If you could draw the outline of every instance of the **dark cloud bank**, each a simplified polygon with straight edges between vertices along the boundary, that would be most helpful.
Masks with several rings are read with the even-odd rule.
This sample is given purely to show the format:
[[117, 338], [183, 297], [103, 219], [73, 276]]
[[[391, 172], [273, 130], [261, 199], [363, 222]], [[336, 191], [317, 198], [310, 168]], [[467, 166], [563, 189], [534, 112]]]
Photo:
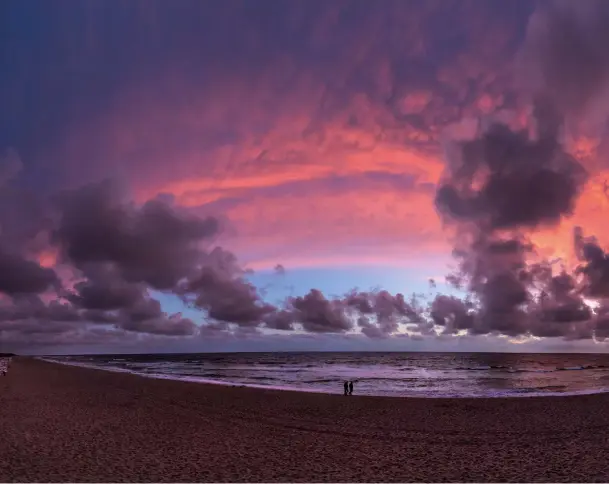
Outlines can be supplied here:
[[[49, 205], [38, 204], [46, 212], [39, 217], [49, 222], [34, 235], [45, 240], [58, 256], [56, 269], [40, 267], [33, 256], [19, 249], [28, 245], [22, 237], [3, 237], [0, 249], [0, 290], [4, 297], [0, 312], [0, 330], [6, 333], [19, 332], [23, 335], [50, 333], [71, 334], [79, 328], [100, 327], [169, 336], [188, 336], [199, 332], [199, 327], [179, 314], [164, 314], [158, 301], [150, 297], [150, 290], [172, 293], [203, 312], [213, 324], [204, 325], [204, 331], [251, 330], [263, 327], [290, 332], [298, 327], [310, 333], [341, 333], [355, 328], [353, 315], [360, 315], [359, 324], [368, 336], [381, 336], [395, 331], [401, 318], [416, 322], [418, 316], [401, 295], [393, 296], [383, 290], [377, 293], [353, 293], [342, 299], [328, 299], [314, 288], [306, 296], [290, 298], [283, 307], [279, 308], [262, 301], [257, 289], [246, 279], [233, 254], [212, 245], [220, 226], [215, 219], [194, 217], [161, 199], [152, 200], [138, 207], [123, 201], [115, 186], [109, 181], [58, 194]], [[68, 275], [59, 276], [62, 267]]]
[[[65, 344], [142, 334], [169, 337], [222, 334], [245, 335], [265, 328], [286, 333], [297, 330], [313, 333], [345, 333], [357, 329], [370, 338], [388, 337], [403, 324], [411, 333], [424, 336], [453, 333], [520, 335], [602, 340], [609, 337], [609, 259], [596, 240], [577, 228], [573, 241], [580, 263], [574, 271], [558, 268], [556, 261], [540, 262], [528, 237], [535, 229], [555, 225], [570, 215], [588, 177], [583, 167], [562, 148], [561, 135], [565, 120], [582, 112], [606, 86], [609, 63], [605, 39], [609, 28], [607, 3], [586, 1], [576, 12], [572, 3], [546, 3], [532, 18], [522, 55], [538, 83], [531, 96], [535, 130], [516, 132], [501, 124], [488, 124], [474, 138], [454, 145], [436, 195], [437, 211], [454, 236], [458, 271], [448, 279], [469, 293], [464, 300], [441, 294], [429, 303], [380, 290], [371, 292], [353, 291], [343, 297], [329, 298], [315, 288], [302, 297], [290, 297], [280, 307], [264, 302], [232, 254], [213, 244], [221, 225], [214, 218], [197, 218], [159, 197], [138, 207], [126, 201], [110, 181], [60, 193], [43, 200], [10, 185], [19, 168], [14, 152], [1, 159], [0, 184], [0, 335], [5, 344]], [[180, 314], [167, 315], [149, 291], [169, 292], [201, 311], [207, 321], [200, 327]], [[42, 267], [37, 261], [40, 254], [51, 251], [58, 256], [54, 269]], [[585, 297], [599, 301], [594, 311], [584, 303]]]

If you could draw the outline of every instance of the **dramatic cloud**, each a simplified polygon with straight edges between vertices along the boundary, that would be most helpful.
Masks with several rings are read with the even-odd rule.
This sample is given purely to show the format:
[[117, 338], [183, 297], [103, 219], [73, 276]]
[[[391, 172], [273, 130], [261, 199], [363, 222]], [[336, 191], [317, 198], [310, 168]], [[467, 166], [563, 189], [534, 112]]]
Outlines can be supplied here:
[[304, 330], [308, 332], [321, 333], [339, 333], [347, 331], [353, 327], [353, 323], [346, 315], [343, 301], [337, 300], [328, 300], [318, 289], [312, 289], [309, 293], [302, 297], [294, 297], [289, 300], [289, 305], [294, 319], [301, 324]]
[[78, 312], [73, 306], [57, 301], [52, 301], [47, 304], [35, 295], [30, 295], [16, 297], [9, 302], [5, 301], [0, 305], [0, 321], [13, 323], [27, 321], [31, 324], [52, 327], [52, 325], [46, 324], [50, 321], [65, 322], [70, 322], [79, 321], [81, 318]]
[[[502, 335], [604, 340], [609, 337], [609, 267], [603, 241], [609, 234], [597, 208], [607, 206], [604, 125], [607, 115], [609, 9], [604, 1], [516, 3], [430, 0], [371, 2], [273, 2], [262, 6], [250, 0], [217, 4], [186, 0], [179, 3], [144, 0], [100, 10], [88, 1], [50, 6], [45, 1], [9, 1], [1, 8], [19, 29], [1, 34], [9, 48], [0, 53], [0, 323], [0, 341], [19, 346], [104, 341], [110, 344], [188, 337], [248, 339], [280, 334], [289, 337], [359, 334], [373, 339]], [[446, 279], [468, 295], [441, 294], [429, 301], [379, 289], [331, 296], [316, 288], [271, 304], [251, 281], [246, 267], [265, 267], [282, 276], [294, 266], [367, 264], [428, 265], [452, 250], [458, 266]], [[183, 313], [167, 314], [164, 297], [184, 303]]]
[[[526, 334], [541, 337], [563, 336], [576, 339], [593, 337], [595, 326], [604, 326], [583, 298], [605, 299], [605, 253], [594, 241], [585, 240], [579, 228], [575, 231], [575, 251], [586, 264], [576, 268], [575, 273], [584, 275], [584, 281], [562, 270], [557, 273], [556, 264], [536, 258], [535, 245], [526, 239], [536, 230], [558, 225], [564, 219], [573, 215], [576, 202], [588, 179], [588, 172], [564, 147], [565, 116], [570, 116], [600, 94], [605, 68], [600, 65], [605, 61], [597, 43], [607, 31], [599, 29], [599, 25], [608, 25], [605, 4], [592, 2], [576, 11], [561, 3], [548, 2], [533, 16], [522, 56], [541, 71], [532, 95], [533, 108], [529, 129], [515, 130], [504, 124], [492, 123], [477, 133], [474, 139], [457, 143], [449, 153], [446, 172], [436, 194], [436, 204], [445, 222], [455, 227], [455, 254], [459, 262], [459, 269], [452, 282], [466, 287], [474, 299], [474, 303], [440, 295], [431, 305], [431, 315], [436, 323], [446, 327], [446, 331], [466, 330], [474, 334], [496, 332], [512, 336]], [[580, 84], [574, 76], [593, 76]], [[590, 31], [586, 30], [586, 22], [592, 22]], [[558, 39], [563, 36], [568, 45]]]
[[474, 307], [472, 303], [468, 301], [463, 301], [453, 296], [440, 295], [433, 300], [430, 309], [430, 313], [433, 323], [444, 328], [444, 333], [456, 333], [462, 330], [472, 330], [474, 327], [475, 318], [473, 313]]
[[[169, 336], [189, 336], [201, 331], [193, 321], [178, 314], [166, 315], [159, 302], [150, 296], [151, 289], [174, 294], [201, 311], [211, 323], [205, 325], [205, 334], [212, 330], [243, 337], [261, 327], [282, 331], [298, 330], [313, 333], [342, 333], [352, 330], [356, 319], [374, 317], [363, 326], [363, 333], [372, 337], [387, 336], [398, 330], [400, 320], [419, 321], [418, 313], [400, 294], [393, 296], [386, 291], [372, 293], [354, 292], [342, 298], [328, 299], [316, 288], [303, 297], [290, 297], [281, 309], [263, 301], [257, 289], [246, 279], [247, 271], [243, 270], [233, 254], [211, 243], [219, 228], [216, 220], [192, 215], [162, 199], [151, 200], [139, 206], [126, 201], [115, 185], [107, 181], [60, 193], [56, 198], [55, 211], [50, 211], [55, 226], [50, 229], [49, 249], [58, 254], [58, 262], [73, 269], [72, 279], [61, 283], [56, 273], [18, 255], [4, 257], [3, 267], [11, 269], [3, 273], [1, 291], [9, 297], [0, 309], [1, 331], [11, 336], [22, 326], [25, 339], [31, 334], [75, 334], [92, 324], [115, 328], [130, 332]], [[37, 293], [42, 293], [49, 302], [44, 303]], [[56, 344], [57, 338], [53, 337], [49, 343]]]
[[65, 193], [61, 196], [58, 203], [61, 219], [60, 225], [54, 233], [53, 238], [61, 247], [65, 259], [81, 269], [88, 263], [110, 262], [115, 264], [122, 277], [127, 281], [145, 283], [156, 289], [169, 289], [189, 273], [199, 261], [201, 253], [196, 244], [214, 235], [219, 227], [214, 218], [201, 219], [181, 214], [162, 200], [153, 200], [136, 209], [121, 202], [121, 196], [114, 191], [111, 183], [105, 182]]
[[583, 2], [573, 2], [566, 0], [556, 0], [549, 2], [540, 2], [538, 9], [532, 16], [528, 26], [527, 36], [522, 55], [532, 87], [550, 98], [553, 105], [562, 113], [580, 115], [591, 108], [591, 103], [600, 101], [600, 95], [607, 94], [609, 75], [609, 54], [604, 47], [609, 41], [609, 33], [606, 28], [609, 23], [609, 5], [602, 0], [587, 0]]
[[41, 267], [38, 263], [24, 258], [21, 255], [4, 251], [0, 244], [0, 293], [4, 293], [10, 295], [36, 293], [40, 293], [45, 291], [58, 282], [55, 272], [51, 269]]
[[447, 181], [441, 184], [436, 197], [436, 202], [441, 212], [450, 217], [472, 223], [484, 234], [506, 229], [533, 228], [545, 224], [557, 224], [563, 216], [572, 214], [575, 200], [586, 180], [586, 174], [582, 166], [559, 145], [558, 137], [559, 119], [549, 110], [538, 106], [534, 114], [537, 125], [536, 139], [532, 139], [526, 131], [514, 132], [506, 125], [493, 124], [475, 140], [460, 143], [455, 157], [449, 157], [449, 170], [446, 175]]
[[419, 246], [432, 256], [445, 253], [447, 247], [433, 210], [433, 186], [442, 169], [439, 145], [445, 127], [465, 116], [476, 116], [511, 103], [506, 85], [511, 75], [510, 64], [531, 5], [505, 6], [503, 2], [417, 1], [387, 1], [382, 4], [354, 2], [272, 2], [264, 6], [248, 0], [217, 4], [186, 0], [177, 4], [155, 0], [137, 1], [100, 11], [88, 1], [51, 8], [43, 1], [9, 1], [6, 8], [23, 32], [33, 31], [26, 39], [6, 32], [15, 54], [2, 59], [6, 81], [0, 86], [1, 130], [5, 126], [27, 165], [48, 185], [75, 186], [109, 176], [126, 181], [139, 203], [170, 192], [179, 204], [223, 212], [235, 228], [223, 233], [241, 259], [269, 267], [336, 263], [336, 246], [343, 246], [342, 255], [349, 264], [362, 260], [390, 263], [397, 258], [416, 260]]
[[[582, 166], [561, 147], [558, 138], [558, 122], [554, 114], [545, 106], [543, 110], [539, 108], [534, 112], [537, 129], [534, 140], [526, 131], [514, 132], [505, 125], [493, 124], [473, 140], [459, 143], [448, 162], [445, 178], [438, 188], [436, 203], [445, 221], [457, 227], [456, 255], [460, 262], [460, 277], [467, 282], [467, 289], [475, 295], [480, 304], [478, 316], [483, 322], [473, 329], [480, 332], [497, 330], [507, 334], [519, 334], [527, 331], [528, 314], [525, 306], [531, 302], [529, 288], [533, 278], [527, 271], [527, 257], [534, 249], [522, 241], [523, 234], [538, 227], [558, 224], [561, 218], [572, 214], [575, 201], [586, 180], [586, 173]], [[447, 301], [441, 300], [438, 305], [444, 306]]]
[[[374, 292], [353, 292], [345, 297], [345, 302], [348, 307], [363, 315], [364, 319], [359, 318], [359, 324], [364, 328], [362, 332], [377, 332], [376, 335], [380, 334], [386, 336], [398, 331], [400, 323], [417, 323], [422, 321], [419, 309], [415, 299], [408, 304], [402, 294], [391, 295], [388, 291], [382, 290]], [[370, 317], [374, 316], [376, 320], [376, 325], [371, 324]]]
[[[203, 267], [196, 276], [189, 279], [179, 290], [185, 294], [186, 301], [191, 297], [195, 306], [207, 311], [209, 318], [220, 321], [231, 322], [240, 325], [258, 325], [264, 316], [275, 310], [273, 306], [260, 301], [260, 297], [256, 288], [241, 276], [237, 276], [217, 267]], [[217, 254], [222, 253], [221, 249], [216, 248], [209, 257], [214, 258]], [[233, 254], [228, 254], [231, 258]]]
[[121, 279], [119, 275], [107, 265], [105, 266], [93, 266], [85, 273], [88, 278], [75, 284], [74, 287], [75, 293], [65, 297], [76, 306], [86, 309], [94, 310], [107, 311], [117, 310], [127, 307], [132, 307], [141, 300], [142, 296], [143, 288], [132, 283], [129, 283]]
[[[56, 226], [50, 231], [49, 248], [60, 254], [58, 261], [73, 268], [74, 282], [65, 289], [54, 270], [41, 267], [37, 262], [24, 259], [19, 253], [0, 252], [0, 292], [7, 296], [0, 307], [1, 332], [12, 333], [23, 327], [23, 334], [73, 332], [77, 326], [68, 323], [78, 322], [82, 331], [90, 323], [112, 326], [133, 332], [172, 336], [193, 335], [198, 327], [190, 320], [178, 314], [168, 315], [162, 310], [160, 303], [149, 296], [149, 289], [177, 292], [179, 282], [199, 280], [204, 267], [212, 267], [210, 261], [217, 252], [206, 253], [203, 243], [217, 233], [218, 224], [214, 218], [203, 219], [183, 213], [165, 201], [157, 199], [138, 206], [125, 202], [113, 183], [103, 182], [60, 194], [56, 200], [56, 211], [51, 213]], [[229, 283], [219, 288], [213, 287], [214, 293], [220, 300], [224, 290], [231, 295], [237, 291]], [[215, 264], [213, 269], [229, 271], [221, 264]], [[44, 302], [37, 294], [42, 294], [48, 302]]]

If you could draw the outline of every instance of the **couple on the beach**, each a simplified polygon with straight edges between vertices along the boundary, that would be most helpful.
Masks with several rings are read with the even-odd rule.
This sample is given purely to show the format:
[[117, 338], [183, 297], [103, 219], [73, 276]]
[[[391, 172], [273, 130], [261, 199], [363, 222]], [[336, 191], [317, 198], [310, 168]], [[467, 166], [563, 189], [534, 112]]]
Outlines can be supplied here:
[[353, 381], [344, 381], [344, 395], [351, 395], [353, 392]]

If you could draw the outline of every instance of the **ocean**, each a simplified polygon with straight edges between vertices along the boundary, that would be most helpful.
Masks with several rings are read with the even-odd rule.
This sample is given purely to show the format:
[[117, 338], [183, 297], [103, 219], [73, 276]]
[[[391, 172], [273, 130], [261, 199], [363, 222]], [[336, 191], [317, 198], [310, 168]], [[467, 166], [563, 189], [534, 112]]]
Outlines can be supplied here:
[[367, 352], [307, 353], [231, 353], [56, 356], [42, 359], [73, 365], [132, 373], [149, 377], [238, 386], [342, 394], [344, 380], [354, 380], [354, 395], [367, 395], [405, 397], [493, 397], [583, 394], [609, 391], [609, 354], [509, 354], [487, 353], [374, 353]]

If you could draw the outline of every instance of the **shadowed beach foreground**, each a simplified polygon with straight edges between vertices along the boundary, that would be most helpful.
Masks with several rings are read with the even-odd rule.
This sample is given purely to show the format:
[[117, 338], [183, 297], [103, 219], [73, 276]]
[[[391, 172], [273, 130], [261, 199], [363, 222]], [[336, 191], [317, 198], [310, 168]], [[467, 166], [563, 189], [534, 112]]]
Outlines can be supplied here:
[[71, 367], [24, 358], [14, 358], [8, 376], [0, 378], [0, 481], [403, 481], [609, 481], [609, 395], [504, 399], [407, 399], [314, 394], [260, 390], [149, 379], [125, 374]]

